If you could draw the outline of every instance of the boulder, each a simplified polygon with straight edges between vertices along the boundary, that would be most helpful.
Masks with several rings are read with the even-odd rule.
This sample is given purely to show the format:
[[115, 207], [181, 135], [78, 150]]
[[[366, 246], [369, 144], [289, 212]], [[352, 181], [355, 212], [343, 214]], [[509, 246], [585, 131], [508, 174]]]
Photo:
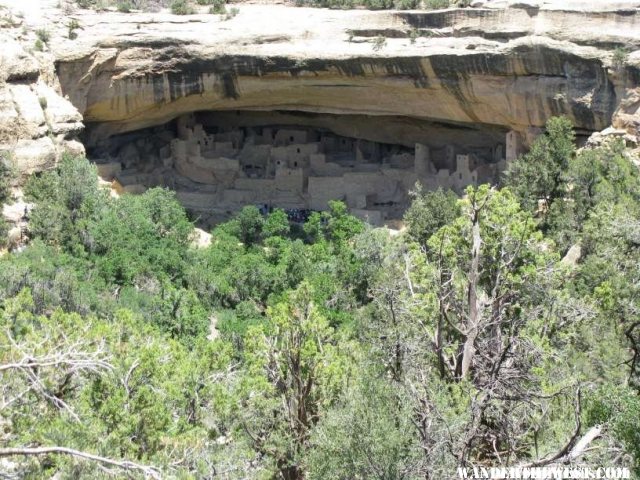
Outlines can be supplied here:
[[23, 221], [25, 213], [29, 211], [33, 208], [33, 204], [21, 201], [17, 201], [11, 204], [7, 204], [3, 205], [2, 210], [2, 217], [8, 222], [16, 225]]
[[40, 72], [38, 60], [26, 51], [20, 43], [5, 35], [0, 38], [3, 44], [0, 54], [0, 60], [1, 70], [5, 80], [9, 82], [20, 81], [35, 81], [38, 77]]
[[67, 137], [79, 134], [83, 130], [82, 116], [74, 106], [66, 99], [61, 96], [51, 87], [43, 83], [39, 83], [36, 88], [36, 92], [38, 97], [45, 106], [44, 113], [51, 131], [55, 135], [61, 134]]
[[212, 239], [212, 235], [209, 233], [199, 228], [194, 228], [194, 238], [192, 242], [192, 246], [199, 248], [204, 248], [208, 247], [211, 243]]
[[576, 266], [581, 257], [582, 250], [580, 244], [573, 244], [570, 248], [565, 255], [561, 261], [562, 264], [572, 267]]
[[0, 143], [5, 144], [13, 142], [21, 134], [27, 135], [20, 126], [20, 117], [13, 99], [10, 89], [0, 87]]
[[[39, 128], [45, 125], [45, 116], [42, 108], [45, 100], [40, 100], [36, 94], [29, 85], [17, 84], [19, 85], [10, 85], [10, 89], [14, 104], [22, 122], [24, 122], [34, 136], [41, 136], [42, 134]], [[44, 131], [46, 134], [46, 127]]]
[[7, 237], [7, 246], [9, 250], [13, 250], [21, 245], [25, 239], [23, 238], [22, 231], [21, 227], [14, 227], [9, 230]]
[[72, 156], [83, 156], [86, 154], [84, 145], [80, 141], [76, 140], [60, 140], [60, 142], [58, 150], [63, 154], [68, 154]]
[[612, 127], [619, 130], [623, 130], [627, 134], [635, 139], [635, 144], [640, 144], [640, 86], [634, 86], [636, 87], [627, 89], [624, 96], [621, 100], [618, 107], [613, 115], [612, 122]]
[[12, 159], [18, 170], [19, 174], [26, 175], [45, 170], [55, 167], [57, 156], [56, 148], [51, 138], [47, 137], [43, 137], [35, 140], [30, 140], [22, 139], [17, 142], [13, 150], [13, 155]]

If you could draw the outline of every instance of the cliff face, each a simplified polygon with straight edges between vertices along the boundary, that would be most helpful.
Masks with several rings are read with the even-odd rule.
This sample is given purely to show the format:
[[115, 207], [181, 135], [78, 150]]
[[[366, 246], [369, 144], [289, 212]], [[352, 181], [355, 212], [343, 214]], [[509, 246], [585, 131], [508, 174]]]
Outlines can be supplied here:
[[[196, 57], [184, 49], [170, 47], [152, 53], [152, 70], [119, 71], [120, 53], [99, 66], [86, 86], [69, 89], [71, 101], [84, 110], [85, 122], [107, 122], [92, 132], [96, 138], [114, 133], [146, 127], [167, 121], [179, 114], [197, 110], [261, 110], [293, 110], [339, 114], [396, 115], [450, 122], [497, 125], [524, 131], [528, 126], [542, 126], [549, 116], [563, 114], [570, 116], [579, 130], [600, 130], [608, 125], [617, 102], [615, 88], [600, 60], [533, 42], [516, 46], [508, 53], [471, 52], [452, 55], [442, 54], [396, 58], [356, 57], [345, 59], [311, 59], [302, 61], [284, 57], [220, 56]], [[60, 63], [58, 70], [64, 85], [72, 83], [68, 64]], [[71, 69], [77, 71], [77, 63]]]
[[[162, 124], [184, 113], [207, 110], [291, 111], [378, 118], [382, 121], [355, 121], [358, 137], [411, 145], [416, 138], [401, 126], [423, 121], [455, 136], [457, 129], [500, 133], [512, 129], [523, 133], [542, 126], [551, 115], [569, 115], [579, 132], [588, 133], [608, 127], [616, 109], [633, 118], [634, 112], [619, 106], [638, 83], [640, 59], [640, 2], [625, 0], [613, 3], [476, 1], [473, 8], [429, 12], [343, 11], [287, 7], [279, 5], [240, 5], [240, 14], [230, 19], [204, 13], [182, 17], [165, 13], [137, 13], [95, 12], [78, 9], [65, 17], [54, 0], [38, 2], [39, 13], [29, 28], [46, 28], [51, 36], [42, 55], [56, 61], [54, 78], [89, 127], [85, 142], [90, 146], [114, 134]], [[614, 48], [627, 50], [626, 66], [616, 65]], [[69, 18], [78, 21], [77, 38], [69, 39]], [[26, 2], [12, 1], [16, 9]], [[430, 137], [441, 135], [434, 129]]]
[[0, 52], [0, 153], [15, 166], [17, 175], [25, 175], [48, 168], [54, 164], [66, 150], [76, 154], [84, 152], [84, 146], [75, 139], [83, 128], [82, 117], [75, 107], [61, 95], [55, 74], [53, 57], [48, 54], [30, 51], [23, 46], [28, 35], [23, 29], [24, 20], [5, 10], [0, 12], [3, 22], [3, 28], [0, 32], [0, 41], [3, 46]]
[[[552, 4], [539, 8], [463, 9], [429, 12], [401, 12], [333, 11], [275, 6], [243, 5], [238, 16], [225, 22], [215, 15], [197, 15], [185, 18], [162, 14], [100, 15], [81, 13], [79, 19], [86, 29], [75, 43], [66, 40], [51, 44], [58, 59], [57, 71], [65, 92], [84, 115], [85, 122], [93, 124], [89, 143], [113, 134], [163, 123], [181, 114], [197, 110], [290, 110], [342, 114], [401, 116], [439, 122], [493, 126], [525, 132], [530, 127], [541, 127], [550, 115], [567, 114], [579, 130], [590, 132], [607, 127], [634, 74], [612, 67], [613, 47], [636, 48], [640, 43], [640, 12], [631, 3], [597, 11], [557, 10]], [[377, 129], [384, 136], [384, 124]]]

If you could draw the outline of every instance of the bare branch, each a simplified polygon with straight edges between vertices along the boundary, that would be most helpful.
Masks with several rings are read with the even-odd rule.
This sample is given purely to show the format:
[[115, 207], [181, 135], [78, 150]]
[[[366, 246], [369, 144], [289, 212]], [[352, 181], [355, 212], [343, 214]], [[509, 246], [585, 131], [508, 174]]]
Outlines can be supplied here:
[[585, 435], [578, 439], [580, 434], [581, 426], [580, 416], [581, 412], [581, 395], [579, 387], [577, 393], [575, 412], [576, 418], [576, 427], [573, 434], [564, 447], [559, 450], [556, 454], [549, 456], [544, 459], [524, 465], [524, 467], [537, 467], [557, 463], [566, 463], [574, 460], [582, 455], [587, 449], [591, 442], [601, 435], [603, 427], [599, 425], [590, 428]]
[[85, 459], [125, 470], [134, 470], [143, 473], [147, 478], [160, 479], [160, 472], [157, 468], [132, 462], [127, 460], [116, 460], [77, 450], [65, 447], [55, 446], [49, 447], [34, 447], [0, 448], [0, 457], [11, 456], [35, 456], [53, 454], [63, 454]]

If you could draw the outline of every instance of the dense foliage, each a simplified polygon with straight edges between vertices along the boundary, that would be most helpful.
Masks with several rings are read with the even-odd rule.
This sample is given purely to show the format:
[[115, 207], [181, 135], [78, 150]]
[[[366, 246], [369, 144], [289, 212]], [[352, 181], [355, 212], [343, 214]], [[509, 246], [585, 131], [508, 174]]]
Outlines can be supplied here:
[[[9, 161], [2, 155], [0, 155], [0, 206], [11, 199], [11, 182], [13, 177]], [[0, 216], [0, 249], [4, 248], [7, 244], [7, 235], [10, 228], [4, 218]]]
[[[128, 13], [135, 9], [148, 12], [156, 12], [168, 7], [172, 13], [178, 15], [186, 15], [198, 13], [198, 6], [209, 6], [208, 13], [226, 14], [225, 0], [76, 0], [76, 4], [81, 8], [90, 8], [100, 11], [115, 7], [120, 13]], [[451, 7], [465, 7], [469, 5], [469, 0], [329, 0], [295, 0], [296, 6], [303, 6], [338, 9], [348, 9], [362, 7], [373, 10], [390, 9], [421, 9], [428, 10], [443, 9]]]
[[[620, 144], [612, 143], [597, 149], [577, 151], [567, 119], [552, 119], [529, 153], [511, 165], [502, 188], [485, 185], [468, 189], [462, 199], [446, 191], [425, 192], [417, 188], [405, 219], [408, 229], [399, 235], [366, 226], [337, 201], [302, 225], [290, 224], [284, 211], [276, 210], [265, 217], [252, 205], [213, 230], [210, 247], [192, 247], [193, 226], [170, 190], [152, 189], [141, 195], [112, 198], [98, 186], [95, 168], [85, 159], [65, 159], [56, 170], [31, 179], [25, 190], [36, 205], [30, 217], [30, 246], [0, 258], [0, 424], [0, 456], [9, 456], [3, 467], [27, 478], [99, 478], [122, 475], [164, 478], [395, 479], [454, 478], [458, 466], [562, 465], [566, 462], [628, 467], [640, 476], [640, 177]], [[64, 447], [74, 452], [33, 452], [37, 447]], [[81, 459], [77, 451], [99, 456]]]

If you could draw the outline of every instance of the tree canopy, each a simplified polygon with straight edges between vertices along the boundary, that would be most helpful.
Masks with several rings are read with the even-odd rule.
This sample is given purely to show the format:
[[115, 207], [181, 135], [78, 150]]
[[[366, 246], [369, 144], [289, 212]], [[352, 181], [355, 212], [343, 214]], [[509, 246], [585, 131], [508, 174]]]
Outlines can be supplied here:
[[569, 121], [557, 117], [525, 155], [511, 164], [503, 186], [470, 186], [461, 198], [441, 190], [426, 193], [418, 186], [405, 217], [406, 231], [398, 236], [367, 225], [350, 215], [343, 202], [331, 202], [325, 212], [314, 212], [301, 229], [277, 209], [267, 215], [250, 205], [211, 231], [212, 243], [203, 249], [192, 246], [193, 226], [172, 192], [157, 187], [142, 194], [112, 198], [97, 184], [95, 168], [84, 158], [67, 158], [53, 171], [32, 178], [25, 190], [35, 204], [29, 224], [31, 241], [26, 249], [0, 256], [0, 455], [9, 474], [22, 478], [105, 478], [125, 475], [133, 478], [316, 479], [384, 479], [453, 478], [458, 467], [597, 465], [627, 467], [640, 479], [640, 186], [638, 172], [621, 144], [612, 142], [596, 149], [577, 149]]

